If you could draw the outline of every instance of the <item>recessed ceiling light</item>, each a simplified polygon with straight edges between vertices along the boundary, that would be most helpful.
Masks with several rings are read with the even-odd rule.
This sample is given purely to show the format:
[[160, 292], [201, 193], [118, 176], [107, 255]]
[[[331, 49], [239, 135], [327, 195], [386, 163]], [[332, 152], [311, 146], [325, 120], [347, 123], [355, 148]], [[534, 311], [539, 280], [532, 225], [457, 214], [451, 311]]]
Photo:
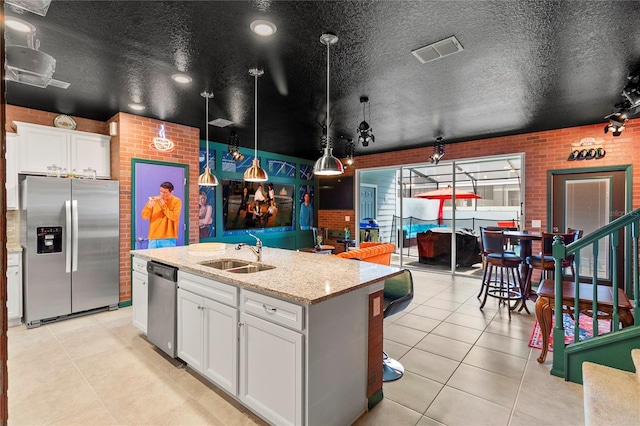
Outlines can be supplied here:
[[24, 21], [14, 18], [8, 17], [5, 22], [5, 25], [10, 28], [17, 31], [22, 32], [31, 32], [33, 27], [28, 24]]
[[192, 78], [187, 75], [178, 73], [171, 76], [172, 79], [178, 83], [184, 84], [189, 83], [192, 81]]
[[258, 35], [263, 36], [271, 36], [277, 31], [277, 27], [272, 23], [268, 21], [264, 20], [255, 20], [250, 25], [251, 30]]
[[144, 110], [146, 108], [144, 105], [132, 103], [132, 104], [127, 105], [132, 109], [138, 111]]

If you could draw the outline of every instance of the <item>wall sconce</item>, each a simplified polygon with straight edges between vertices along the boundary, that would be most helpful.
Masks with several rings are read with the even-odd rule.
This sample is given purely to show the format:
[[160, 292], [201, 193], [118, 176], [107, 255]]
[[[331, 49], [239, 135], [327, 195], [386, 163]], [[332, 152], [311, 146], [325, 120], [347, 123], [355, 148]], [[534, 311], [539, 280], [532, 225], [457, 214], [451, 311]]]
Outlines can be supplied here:
[[609, 120], [609, 124], [604, 127], [604, 132], [605, 134], [611, 131], [614, 137], [620, 136], [622, 131], [623, 131], [628, 120], [628, 116], [627, 116], [626, 112], [617, 112], [609, 115], [604, 118]]
[[[375, 142], [375, 137], [372, 132], [372, 129], [366, 120], [365, 113], [365, 106], [369, 101], [368, 97], [364, 96], [360, 98], [360, 102], [363, 106], [363, 121], [359, 125], [357, 130], [358, 134], [358, 142], [361, 143], [363, 147], [367, 147], [371, 143]], [[370, 118], [370, 106], [369, 108], [369, 120]]]
[[433, 153], [429, 158], [430, 162], [436, 165], [439, 163], [439, 162], [443, 157], [445, 153], [445, 146], [443, 142], [442, 143], [443, 137], [439, 135], [436, 139], [436, 143], [433, 148]]
[[236, 132], [232, 129], [230, 136], [227, 141], [228, 143], [228, 151], [234, 161], [238, 162], [243, 160], [244, 156], [239, 150], [239, 144], [240, 140], [238, 137]]

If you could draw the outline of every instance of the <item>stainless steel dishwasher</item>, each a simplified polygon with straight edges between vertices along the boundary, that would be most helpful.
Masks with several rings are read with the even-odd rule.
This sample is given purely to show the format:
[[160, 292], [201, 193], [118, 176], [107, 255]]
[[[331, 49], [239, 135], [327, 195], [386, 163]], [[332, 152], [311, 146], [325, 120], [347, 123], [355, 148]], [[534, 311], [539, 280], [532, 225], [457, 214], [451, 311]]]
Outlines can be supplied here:
[[176, 299], [177, 295], [177, 268], [153, 261], [147, 262], [148, 280], [148, 302], [147, 339], [174, 359], [177, 355], [177, 338], [176, 340], [177, 319], [176, 315], [177, 311]]

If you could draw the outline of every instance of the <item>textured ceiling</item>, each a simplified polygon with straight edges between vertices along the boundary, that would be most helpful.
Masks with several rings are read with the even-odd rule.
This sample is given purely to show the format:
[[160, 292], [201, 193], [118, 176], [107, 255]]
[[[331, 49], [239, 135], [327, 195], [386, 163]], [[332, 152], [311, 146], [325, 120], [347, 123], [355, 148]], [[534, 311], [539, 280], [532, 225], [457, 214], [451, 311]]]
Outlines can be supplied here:
[[[604, 118], [620, 100], [627, 75], [640, 65], [640, 1], [189, 1], [53, 1], [45, 17], [29, 13], [20, 15], [10, 6], [5, 6], [6, 16], [16, 16], [36, 26], [41, 50], [57, 59], [55, 79], [72, 83], [67, 90], [54, 87], [38, 88], [8, 81], [6, 102], [16, 105], [104, 121], [121, 111], [200, 128], [204, 140], [205, 102], [200, 93], [205, 90], [213, 92], [209, 117], [231, 119], [244, 147], [254, 147], [254, 81], [247, 70], [258, 65], [266, 71], [259, 81], [259, 149], [311, 159], [320, 155], [321, 125], [326, 118], [326, 47], [318, 40], [324, 32], [334, 32], [340, 39], [331, 49], [330, 134], [335, 138], [335, 155], [344, 155], [344, 139], [356, 138], [356, 129], [364, 117], [360, 97], [369, 96], [366, 115], [377, 139], [367, 147], [356, 146], [356, 155], [432, 145], [439, 134], [448, 143], [495, 136], [605, 122]], [[455, 35], [465, 50], [422, 65], [410, 51]], [[262, 39], [250, 31], [249, 24], [256, 19], [269, 19], [279, 28], [274, 36]], [[210, 140], [226, 143], [231, 128], [210, 127]], [[190, 75], [194, 81], [183, 87], [169, 78], [178, 71]], [[127, 105], [137, 100], [148, 107], [141, 113], [133, 112]], [[14, 36], [7, 33], [8, 45]]]

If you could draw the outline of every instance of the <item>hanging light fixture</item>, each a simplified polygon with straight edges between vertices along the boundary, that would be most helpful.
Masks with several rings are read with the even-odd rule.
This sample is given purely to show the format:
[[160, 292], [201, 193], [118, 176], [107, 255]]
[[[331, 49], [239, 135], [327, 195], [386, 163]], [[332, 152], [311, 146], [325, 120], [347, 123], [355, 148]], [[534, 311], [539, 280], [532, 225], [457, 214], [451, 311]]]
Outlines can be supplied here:
[[345, 153], [346, 155], [346, 163], [349, 167], [350, 166], [354, 164], [355, 148], [355, 143], [354, 145], [353, 139], [348, 139], [346, 143]]
[[208, 129], [209, 125], [208, 121], [209, 115], [209, 99], [213, 98], [213, 94], [205, 91], [201, 93], [201, 96], [205, 98], [206, 102], [205, 134], [206, 136], [206, 161], [204, 171], [198, 178], [198, 184], [201, 186], [217, 186], [219, 183], [217, 178], [211, 172], [209, 165], [209, 133]]
[[314, 173], [321, 176], [338, 175], [344, 173], [344, 167], [340, 160], [332, 155], [331, 139], [328, 133], [328, 128], [330, 123], [329, 106], [330, 70], [330, 45], [337, 43], [338, 38], [335, 34], [325, 33], [320, 38], [321, 43], [327, 45], [327, 104], [326, 125], [322, 132], [327, 134], [322, 136], [326, 139], [326, 143], [324, 146], [324, 153], [316, 162], [314, 166]]
[[234, 161], [241, 161], [244, 159], [244, 155], [239, 151], [239, 142], [240, 140], [235, 131], [236, 130], [232, 130], [230, 136], [227, 141], [228, 143], [228, 152], [231, 156]]
[[[375, 142], [375, 137], [373, 134], [372, 129], [366, 120], [365, 113], [365, 107], [369, 100], [366, 96], [360, 97], [360, 102], [363, 106], [363, 121], [359, 125], [357, 130], [358, 134], [358, 142], [360, 142], [363, 147], [367, 147], [371, 143]], [[370, 117], [370, 106], [369, 108], [369, 119]]]
[[433, 153], [429, 158], [430, 162], [437, 165], [439, 162], [443, 157], [445, 152], [445, 145], [443, 141], [443, 137], [439, 135], [436, 139], [436, 144], [434, 144], [433, 149]]
[[268, 176], [265, 170], [260, 167], [257, 154], [258, 138], [258, 78], [264, 74], [263, 69], [253, 68], [249, 70], [249, 74], [255, 77], [255, 108], [254, 140], [255, 142], [253, 165], [245, 171], [243, 178], [245, 181], [254, 182], [263, 182], [268, 180]]

